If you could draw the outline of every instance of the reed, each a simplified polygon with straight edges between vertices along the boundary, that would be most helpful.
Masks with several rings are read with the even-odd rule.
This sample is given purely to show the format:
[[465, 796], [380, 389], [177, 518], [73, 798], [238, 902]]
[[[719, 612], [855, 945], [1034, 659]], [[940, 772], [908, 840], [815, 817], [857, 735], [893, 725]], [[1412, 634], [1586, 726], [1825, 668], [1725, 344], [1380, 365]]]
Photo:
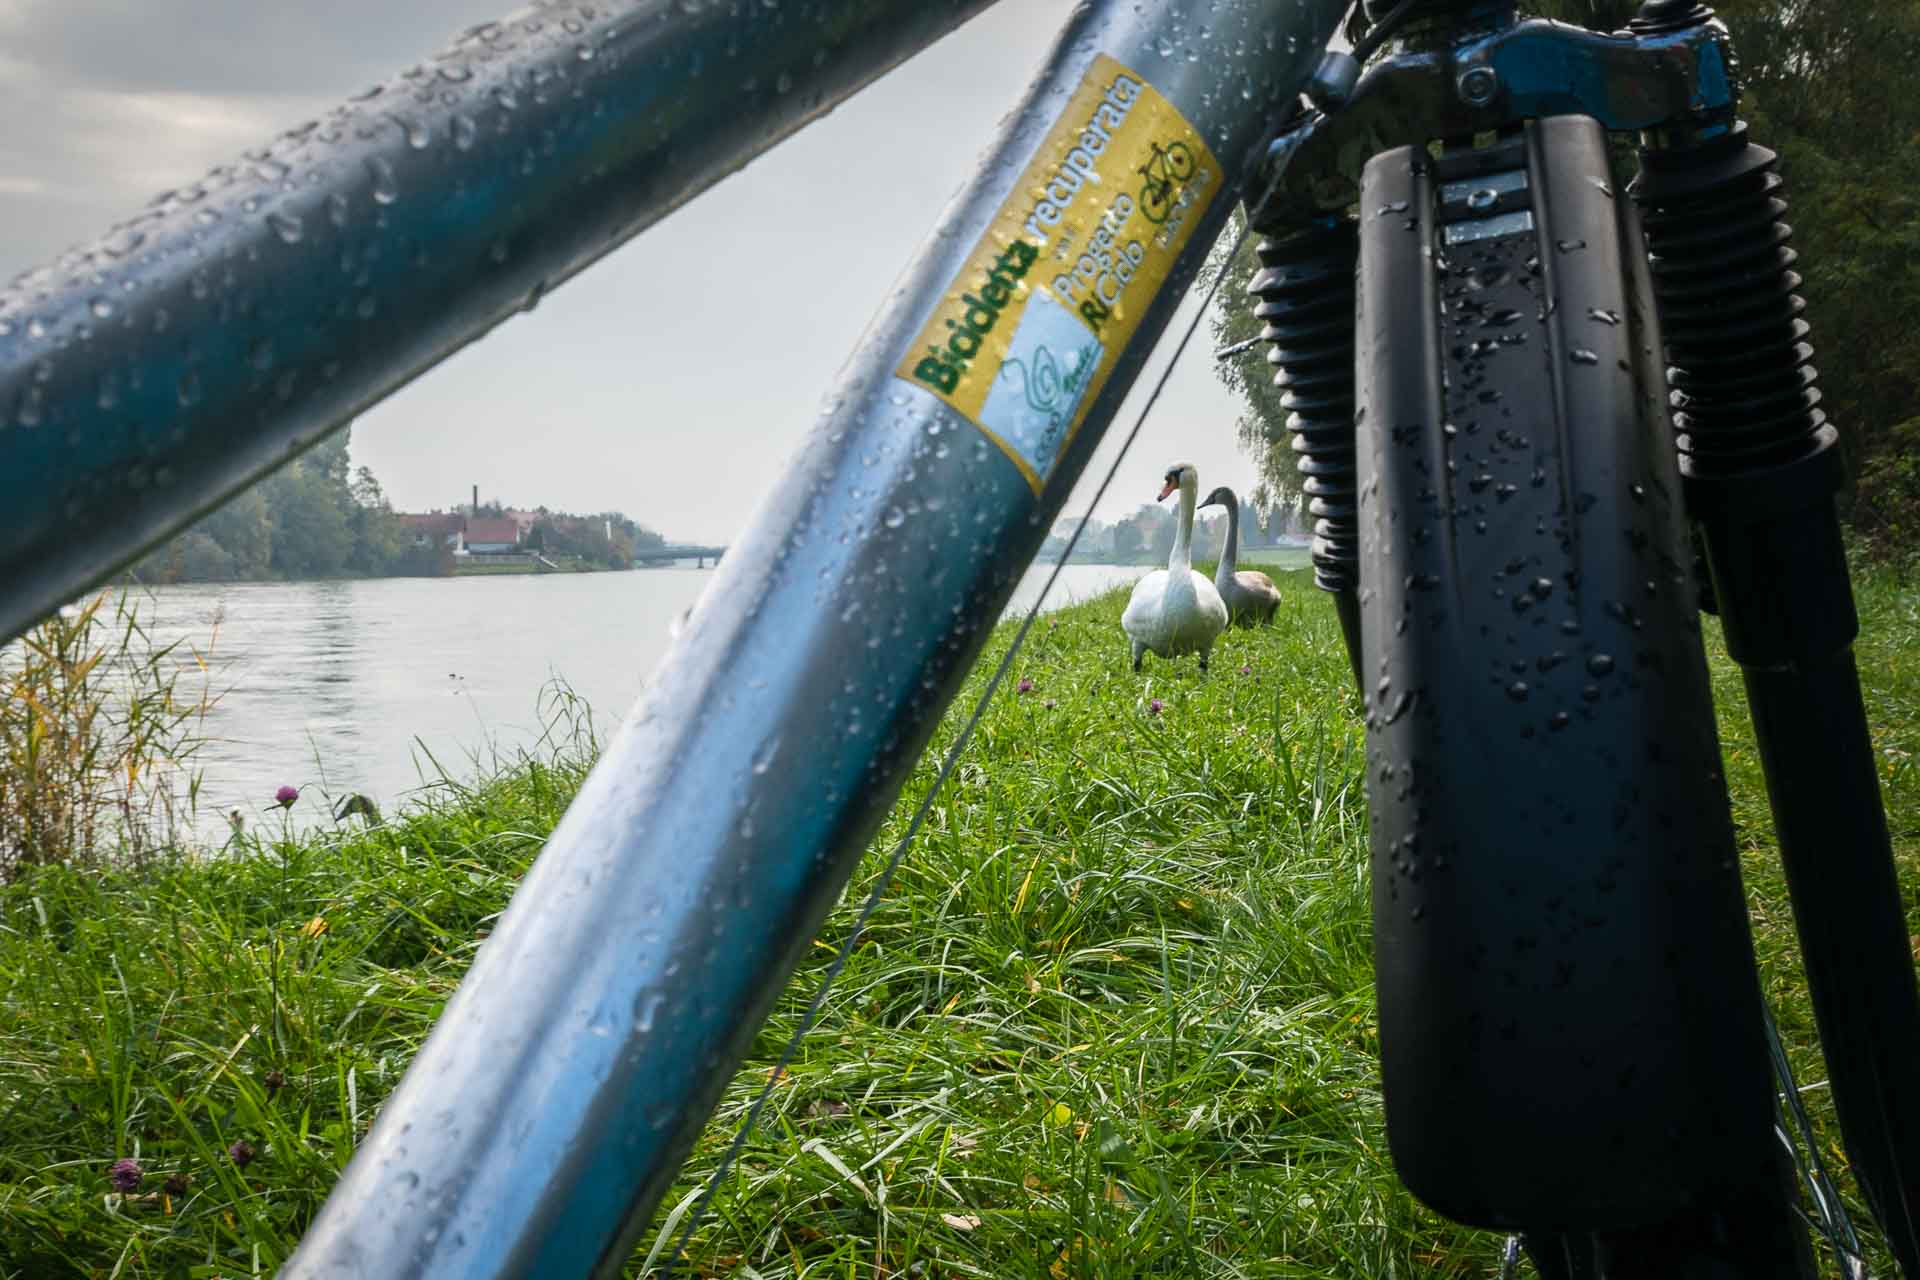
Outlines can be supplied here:
[[[1117, 623], [1124, 591], [1041, 620], [713, 1205], [678, 1276], [775, 1280], [1090, 1280], [1126, 1277], [1491, 1277], [1501, 1239], [1448, 1224], [1412, 1200], [1395, 1181], [1384, 1140], [1371, 964], [1363, 740], [1330, 607], [1292, 573], [1276, 629], [1227, 633], [1204, 680], [1189, 662], [1132, 676]], [[104, 871], [37, 865], [0, 892], [0, 1280], [86, 1275], [155, 1278], [270, 1275], [289, 1254], [584, 777], [595, 749], [578, 706], [559, 699], [553, 740], [533, 754], [494, 758], [489, 776], [443, 780], [408, 812], [295, 836], [293, 824], [254, 823], [225, 857]], [[1707, 626], [1759, 962], [1828, 1158], [1842, 1169], [1739, 678]], [[1863, 573], [1861, 659], [1912, 927], [1920, 935], [1920, 593], [1901, 572]], [[777, 1004], [665, 1205], [685, 1205], [708, 1176], [784, 1044], [1010, 631], [1002, 627], [805, 965]], [[663, 1213], [628, 1268], [647, 1267]]]
[[[136, 597], [106, 592], [52, 615], [0, 654], [0, 883], [33, 866], [59, 864], [95, 866], [108, 861], [138, 866], [172, 844], [183, 812], [197, 801], [198, 777], [192, 765], [214, 698], [207, 679], [209, 651], [155, 643], [141, 623]], [[188, 662], [200, 679], [188, 678]]]

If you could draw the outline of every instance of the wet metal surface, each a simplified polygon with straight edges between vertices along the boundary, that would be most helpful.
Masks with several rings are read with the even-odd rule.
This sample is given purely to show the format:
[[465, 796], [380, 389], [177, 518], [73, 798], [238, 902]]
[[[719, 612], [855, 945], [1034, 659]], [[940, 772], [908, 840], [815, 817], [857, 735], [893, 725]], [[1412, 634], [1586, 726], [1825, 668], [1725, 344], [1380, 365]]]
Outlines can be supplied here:
[[990, 0], [826, 0], [780, 4], [550, 3], [471, 28], [451, 48], [186, 186], [163, 194], [101, 239], [15, 281], [0, 295], [0, 639], [9, 637], [517, 311], [988, 4]]
[[1040, 491], [976, 425], [894, 373], [1073, 92], [1102, 53], [1140, 74], [1198, 130], [1232, 188], [1266, 140], [1267, 123], [1306, 79], [1344, 6], [1331, 0], [1286, 5], [1189, 0], [1155, 7], [1152, 26], [1128, 2], [1083, 5], [1001, 137], [864, 339], [784, 484], [766, 499], [539, 861], [285, 1273], [288, 1278], [617, 1274], [771, 1002], [848, 877], [1219, 228], [1232, 200], [1215, 200]]

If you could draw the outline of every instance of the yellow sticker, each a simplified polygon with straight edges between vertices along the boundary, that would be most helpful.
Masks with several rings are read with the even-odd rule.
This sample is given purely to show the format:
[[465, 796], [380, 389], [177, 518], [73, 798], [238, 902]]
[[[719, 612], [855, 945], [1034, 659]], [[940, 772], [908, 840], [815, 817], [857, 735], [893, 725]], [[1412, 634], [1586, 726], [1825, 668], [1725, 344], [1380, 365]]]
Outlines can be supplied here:
[[1099, 55], [898, 367], [896, 376], [933, 392], [976, 425], [1005, 452], [1038, 495], [1223, 182], [1220, 167], [1198, 132], [1143, 78], [1108, 56]]

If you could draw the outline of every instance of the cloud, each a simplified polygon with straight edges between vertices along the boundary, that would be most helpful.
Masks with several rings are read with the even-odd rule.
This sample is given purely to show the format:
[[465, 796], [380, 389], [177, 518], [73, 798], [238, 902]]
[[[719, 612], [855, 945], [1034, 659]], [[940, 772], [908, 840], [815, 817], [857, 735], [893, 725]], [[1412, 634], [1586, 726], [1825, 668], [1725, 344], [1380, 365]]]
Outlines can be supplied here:
[[[621, 509], [676, 536], [724, 541], [786, 469], [835, 374], [1039, 61], [1072, 0], [1020, 0], [1000, 5], [652, 229], [523, 315], [378, 406], [354, 426], [354, 460], [373, 466], [397, 506], [419, 509], [462, 502], [472, 484], [511, 502], [585, 510]], [[340, 0], [305, 6], [261, 0], [0, 0], [0, 119], [33, 124], [0, 131], [0, 280], [99, 233], [162, 190], [178, 186], [441, 47], [459, 29], [498, 15], [502, 0]], [[1211, 377], [1203, 330], [1104, 505], [1107, 520], [1152, 497], [1168, 458], [1191, 457], [1209, 479], [1249, 487], [1253, 470], [1233, 445], [1234, 404]], [[1077, 513], [1092, 494], [1086, 483], [1067, 508]], [[1133, 421], [1131, 404], [1110, 436], [1116, 440]], [[937, 136], [938, 147], [899, 144]]]
[[437, 50], [464, 26], [499, 15], [499, 0], [328, 0], [324, 5], [299, 5], [269, 0], [13, 0], [0, 6], [0, 47], [64, 85], [109, 86], [131, 91], [172, 89], [183, 85], [220, 86], [223, 91], [246, 95], [320, 95], [332, 99], [392, 73], [408, 60]]
[[[7, 260], [0, 265], [16, 271], [46, 259], [71, 244], [89, 238], [163, 190], [185, 184], [330, 100], [309, 95], [241, 92], [215, 82], [202, 89], [186, 79], [167, 85], [123, 81], [99, 65], [80, 76], [55, 61], [35, 61], [36, 40], [22, 39], [0, 58], [0, 118], [33, 121], [35, 127], [9, 130], [0, 137], [0, 195], [15, 196], [0, 211]], [[22, 35], [18, 12], [0, 19], [0, 42]]]

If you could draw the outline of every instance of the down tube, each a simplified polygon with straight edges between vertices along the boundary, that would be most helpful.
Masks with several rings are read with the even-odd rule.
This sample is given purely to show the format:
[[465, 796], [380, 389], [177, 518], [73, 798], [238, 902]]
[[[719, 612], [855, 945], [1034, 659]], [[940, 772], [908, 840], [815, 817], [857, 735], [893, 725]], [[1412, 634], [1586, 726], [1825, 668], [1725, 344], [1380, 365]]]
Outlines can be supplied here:
[[[617, 1275], [776, 995], [848, 878], [1228, 212], [1243, 168], [1278, 106], [1294, 98], [1345, 1], [1277, 4], [1187, 0], [1163, 5], [1151, 25], [1121, 0], [1081, 7], [1014, 116], [853, 356], [788, 477], [761, 506], [545, 850], [284, 1274], [290, 1277]], [[1073, 227], [1084, 248], [1101, 226], [1102, 212], [1132, 281], [1105, 317], [1067, 307], [1075, 286], [1048, 255]], [[1053, 459], [1039, 402], [1081, 422]], [[1157, 259], [1151, 235], [1190, 215], [1182, 250]], [[1001, 366], [985, 383], [955, 364], [974, 345], [974, 363]], [[930, 344], [972, 326], [992, 341]], [[1069, 162], [1083, 170], [1077, 190], [1054, 176]], [[995, 396], [1019, 390], [1028, 411]], [[884, 182], [883, 155], [864, 178]]]
[[598, 258], [971, 16], [991, 0], [808, 0], [807, 4], [670, 4], [668, 0], [553, 0], [468, 30], [449, 49], [153, 202], [107, 235], [0, 289], [0, 643], [315, 442], [422, 371], [534, 303]]

